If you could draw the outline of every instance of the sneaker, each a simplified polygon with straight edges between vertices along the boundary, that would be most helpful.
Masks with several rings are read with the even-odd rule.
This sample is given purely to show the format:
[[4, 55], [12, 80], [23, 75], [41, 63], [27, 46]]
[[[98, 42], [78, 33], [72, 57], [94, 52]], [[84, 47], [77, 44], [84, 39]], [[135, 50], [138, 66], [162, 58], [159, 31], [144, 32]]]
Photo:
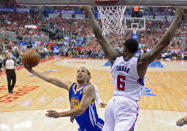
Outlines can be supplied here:
[[9, 91], [9, 94], [13, 94], [13, 92], [11, 91]]
[[184, 118], [180, 119], [176, 122], [177, 127], [178, 126], [182, 126], [186, 124], [187, 124], [187, 121], [184, 120]]

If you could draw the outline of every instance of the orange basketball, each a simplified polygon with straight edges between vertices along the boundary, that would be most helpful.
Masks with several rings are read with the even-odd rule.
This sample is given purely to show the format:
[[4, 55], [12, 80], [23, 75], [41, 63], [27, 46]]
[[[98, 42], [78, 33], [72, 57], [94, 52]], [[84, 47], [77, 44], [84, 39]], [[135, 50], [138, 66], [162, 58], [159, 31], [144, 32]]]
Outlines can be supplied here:
[[29, 67], [34, 67], [38, 65], [40, 61], [40, 57], [39, 53], [35, 50], [37, 49], [29, 49], [25, 51], [22, 57], [22, 64]]

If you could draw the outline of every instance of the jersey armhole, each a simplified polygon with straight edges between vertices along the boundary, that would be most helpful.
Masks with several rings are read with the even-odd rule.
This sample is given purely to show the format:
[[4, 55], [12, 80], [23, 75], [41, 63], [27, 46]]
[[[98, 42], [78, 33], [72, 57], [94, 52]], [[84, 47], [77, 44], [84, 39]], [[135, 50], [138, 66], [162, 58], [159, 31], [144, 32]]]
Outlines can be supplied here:
[[68, 86], [68, 91], [69, 91], [71, 86], [72, 85]]
[[122, 56], [118, 57], [116, 57], [116, 58], [113, 63], [112, 65], [111, 63], [111, 69], [112, 71], [114, 64], [115, 66], [115, 62]]
[[72, 85], [71, 83], [69, 87], [68, 85], [68, 91], [70, 91], [70, 89], [73, 85], [74, 86], [75, 83], [72, 83]]

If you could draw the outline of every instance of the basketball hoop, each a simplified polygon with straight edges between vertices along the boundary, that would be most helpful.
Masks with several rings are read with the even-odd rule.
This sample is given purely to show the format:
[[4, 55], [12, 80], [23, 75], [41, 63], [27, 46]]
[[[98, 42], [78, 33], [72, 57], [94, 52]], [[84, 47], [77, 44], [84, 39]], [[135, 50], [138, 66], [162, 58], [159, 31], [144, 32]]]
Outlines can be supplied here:
[[117, 34], [121, 36], [123, 36], [125, 32], [124, 29], [123, 22], [124, 14], [126, 7], [127, 6], [97, 6], [97, 8], [99, 12], [102, 24], [103, 35], [107, 35], [113, 33], [113, 34]]

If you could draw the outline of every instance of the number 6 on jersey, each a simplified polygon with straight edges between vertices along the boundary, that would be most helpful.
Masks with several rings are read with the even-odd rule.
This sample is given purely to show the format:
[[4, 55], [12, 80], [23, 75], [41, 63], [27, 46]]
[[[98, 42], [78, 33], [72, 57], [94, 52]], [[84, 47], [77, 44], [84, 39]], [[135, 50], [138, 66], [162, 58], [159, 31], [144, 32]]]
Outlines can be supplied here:
[[125, 89], [125, 76], [119, 75], [117, 77], [117, 86], [118, 90], [124, 91]]

